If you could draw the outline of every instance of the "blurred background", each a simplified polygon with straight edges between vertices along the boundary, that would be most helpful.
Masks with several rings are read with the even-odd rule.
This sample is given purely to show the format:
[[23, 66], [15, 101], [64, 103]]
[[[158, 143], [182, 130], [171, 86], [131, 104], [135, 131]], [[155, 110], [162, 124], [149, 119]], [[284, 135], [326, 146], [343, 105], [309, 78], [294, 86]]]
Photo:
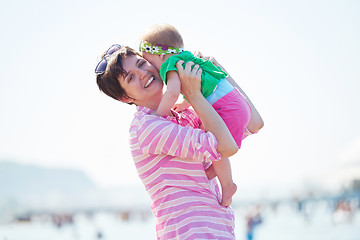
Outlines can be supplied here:
[[96, 86], [94, 69], [104, 51], [115, 42], [137, 48], [139, 36], [149, 26], [158, 23], [169, 23], [175, 26], [183, 36], [185, 49], [215, 56], [250, 97], [265, 121], [265, 126], [258, 134], [248, 137], [244, 142], [240, 151], [231, 160], [234, 180], [238, 186], [232, 205], [236, 213], [236, 239], [272, 240], [325, 239], [360, 240], [360, 67], [360, 2], [355, 0], [249, 1], [241, 0], [172, 2], [168, 1], [93, 1], [13, 0], [0, 3], [0, 204], [0, 239], [13, 240], [63, 239], [67, 240], [110, 239], [155, 239], [155, 223], [150, 211], [150, 200], [136, 173], [128, 145], [128, 130], [135, 108], [115, 101], [100, 92]]

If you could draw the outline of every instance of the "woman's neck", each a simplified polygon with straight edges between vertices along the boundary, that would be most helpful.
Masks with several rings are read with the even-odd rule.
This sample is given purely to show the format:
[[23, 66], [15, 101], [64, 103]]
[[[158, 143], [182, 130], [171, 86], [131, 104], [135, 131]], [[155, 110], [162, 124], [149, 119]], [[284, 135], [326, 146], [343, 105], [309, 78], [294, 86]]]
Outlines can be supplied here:
[[154, 99], [151, 101], [138, 101], [134, 102], [136, 106], [142, 106], [150, 109], [156, 111], [158, 108], [162, 97], [162, 93], [160, 99]]

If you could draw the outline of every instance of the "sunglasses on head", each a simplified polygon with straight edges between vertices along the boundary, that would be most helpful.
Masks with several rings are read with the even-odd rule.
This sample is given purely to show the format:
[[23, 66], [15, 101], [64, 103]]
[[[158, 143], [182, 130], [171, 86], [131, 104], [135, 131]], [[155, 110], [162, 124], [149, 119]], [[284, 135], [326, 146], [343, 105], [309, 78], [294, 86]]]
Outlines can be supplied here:
[[119, 44], [114, 44], [107, 50], [105, 55], [100, 61], [97, 65], [95, 69], [95, 73], [97, 74], [101, 74], [105, 72], [107, 65], [107, 56], [109, 56], [113, 54], [115, 52], [121, 48], [121, 45]]

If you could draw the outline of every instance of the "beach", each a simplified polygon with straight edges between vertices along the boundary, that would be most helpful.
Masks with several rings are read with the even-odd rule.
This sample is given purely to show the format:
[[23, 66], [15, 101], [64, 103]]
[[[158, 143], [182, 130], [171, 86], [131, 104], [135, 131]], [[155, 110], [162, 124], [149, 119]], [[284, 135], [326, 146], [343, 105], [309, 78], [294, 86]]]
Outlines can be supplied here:
[[[24, 219], [20, 221], [0, 224], [0, 239], [3, 240], [76, 240], [94, 240], [98, 239], [111, 240], [119, 239], [134, 240], [143, 240], [156, 239], [155, 232], [155, 222], [150, 212], [139, 214], [130, 215], [107, 211], [92, 213], [82, 213], [74, 214], [70, 221], [66, 221], [59, 225], [54, 224], [53, 219], [45, 216], [38, 216], [32, 220]], [[325, 202], [320, 202], [307, 207], [307, 209], [299, 209], [294, 203], [288, 204], [262, 206], [261, 215], [262, 221], [254, 228], [253, 235], [253, 240], [320, 240], [360, 240], [360, 211], [358, 208], [352, 212], [351, 216], [346, 213], [336, 214], [330, 206]], [[246, 240], [246, 221], [245, 216], [249, 213], [250, 206], [247, 207], [243, 206], [234, 208], [236, 215], [236, 239], [242, 240]]]

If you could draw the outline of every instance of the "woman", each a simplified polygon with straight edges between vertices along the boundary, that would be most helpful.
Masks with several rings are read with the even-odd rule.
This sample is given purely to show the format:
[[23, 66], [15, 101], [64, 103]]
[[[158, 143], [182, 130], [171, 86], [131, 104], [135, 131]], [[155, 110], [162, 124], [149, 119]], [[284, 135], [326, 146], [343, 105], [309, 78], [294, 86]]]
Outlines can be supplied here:
[[[96, 68], [98, 86], [104, 93], [113, 98], [137, 106], [137, 111], [130, 127], [130, 145], [136, 168], [141, 179], [152, 200], [151, 208], [156, 219], [156, 233], [158, 239], [235, 239], [234, 228], [234, 215], [232, 209], [220, 205], [221, 197], [217, 183], [215, 179], [209, 180], [204, 170], [212, 161], [232, 156], [238, 150], [237, 146], [225, 124], [201, 93], [200, 88], [201, 69], [196, 66], [191, 71], [191, 63], [187, 63], [184, 70], [180, 61], [177, 65], [181, 82], [181, 91], [185, 96], [196, 112], [197, 116], [188, 109], [180, 113], [172, 112], [173, 116], [162, 117], [151, 115], [151, 112], [157, 109], [162, 97], [163, 82], [160, 78], [158, 70], [143, 58], [131, 48], [114, 45], [108, 50], [103, 59]], [[198, 129], [202, 123], [205, 127], [205, 131]], [[261, 126], [252, 122], [254, 126]], [[261, 119], [260, 116], [254, 119]]]

